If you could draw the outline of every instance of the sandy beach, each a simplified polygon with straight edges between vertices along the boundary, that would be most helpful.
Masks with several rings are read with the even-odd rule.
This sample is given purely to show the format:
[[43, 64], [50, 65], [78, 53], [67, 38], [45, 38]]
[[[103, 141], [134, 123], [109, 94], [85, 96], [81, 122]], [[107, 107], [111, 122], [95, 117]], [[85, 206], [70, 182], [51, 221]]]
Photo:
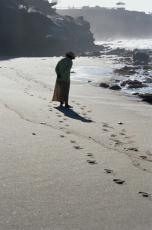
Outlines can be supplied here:
[[[74, 107], [71, 111], [55, 108], [59, 105], [51, 102], [56, 77], [54, 69], [59, 58], [20, 58], [0, 61], [0, 188], [0, 199], [1, 203], [0, 216], [0, 229], [5, 230], [130, 230], [152, 230], [152, 124], [152, 105], [143, 102], [139, 99], [125, 96], [119, 92], [115, 92], [95, 86], [90, 83], [78, 81], [72, 76], [70, 96], [70, 104]], [[73, 63], [76, 70], [80, 65], [102, 67], [102, 60], [94, 58], [79, 58]]]

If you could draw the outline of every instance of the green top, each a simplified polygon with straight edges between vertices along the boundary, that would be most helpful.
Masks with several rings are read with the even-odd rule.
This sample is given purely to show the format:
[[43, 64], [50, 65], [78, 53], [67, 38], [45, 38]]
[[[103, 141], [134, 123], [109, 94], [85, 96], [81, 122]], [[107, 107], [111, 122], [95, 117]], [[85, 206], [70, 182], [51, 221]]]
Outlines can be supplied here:
[[73, 63], [71, 59], [67, 57], [65, 58], [64, 58], [58, 62], [58, 63], [55, 70], [57, 75], [57, 79], [60, 80], [66, 81], [70, 81], [70, 71], [72, 67]]

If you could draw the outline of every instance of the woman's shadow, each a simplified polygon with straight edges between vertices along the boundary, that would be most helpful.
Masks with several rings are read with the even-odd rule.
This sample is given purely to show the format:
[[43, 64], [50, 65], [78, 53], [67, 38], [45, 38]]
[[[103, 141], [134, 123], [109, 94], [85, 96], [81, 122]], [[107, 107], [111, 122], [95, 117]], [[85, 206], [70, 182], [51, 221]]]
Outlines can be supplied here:
[[62, 107], [56, 107], [57, 110], [61, 112], [66, 116], [73, 119], [78, 120], [82, 122], [90, 123], [93, 122], [92, 120], [84, 117], [80, 115], [72, 109], [70, 108], [66, 109], [68, 108]]

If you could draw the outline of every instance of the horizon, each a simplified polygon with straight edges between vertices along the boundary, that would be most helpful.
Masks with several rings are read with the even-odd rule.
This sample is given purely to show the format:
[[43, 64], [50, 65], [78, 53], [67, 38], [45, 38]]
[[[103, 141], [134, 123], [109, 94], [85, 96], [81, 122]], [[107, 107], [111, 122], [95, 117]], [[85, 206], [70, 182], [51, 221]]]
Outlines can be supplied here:
[[[80, 8], [84, 6], [95, 7], [93, 6], [98, 6], [102, 7], [111, 8], [117, 7], [116, 3], [120, 2], [119, 1], [113, 0], [98, 0], [94, 1], [90, 0], [58, 0], [57, 8], [67, 8], [76, 7]], [[121, 1], [126, 4], [125, 5], [126, 10], [136, 11], [140, 11], [148, 13], [152, 13], [152, 2], [150, 3], [149, 4], [149, 0], [140, 0], [140, 4], [139, 2], [135, 0], [134, 2], [131, 0], [124, 0], [126, 1]], [[49, 2], [52, 2], [52, 0], [49, 0]]]

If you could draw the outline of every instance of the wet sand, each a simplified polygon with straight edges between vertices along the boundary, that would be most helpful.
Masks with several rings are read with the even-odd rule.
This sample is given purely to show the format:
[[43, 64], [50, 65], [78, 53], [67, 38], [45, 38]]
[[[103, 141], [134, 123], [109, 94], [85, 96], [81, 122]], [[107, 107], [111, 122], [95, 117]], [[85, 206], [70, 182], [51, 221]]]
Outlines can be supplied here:
[[[94, 230], [150, 230], [152, 223], [152, 182], [152, 106], [142, 102], [138, 99], [132, 99], [124, 96], [119, 93], [93, 86], [87, 83], [72, 82], [70, 97], [70, 104], [73, 105], [73, 110], [57, 109], [58, 104], [51, 102], [55, 79], [54, 67], [57, 62], [56, 58], [49, 59], [45, 58], [29, 59], [24, 58], [0, 62], [0, 126], [1, 130], [0, 137], [0, 184], [1, 188], [0, 195], [1, 206], [0, 219], [0, 229], [7, 230]], [[101, 66], [101, 60], [84, 58], [76, 61], [75, 65], [83, 64]]]

